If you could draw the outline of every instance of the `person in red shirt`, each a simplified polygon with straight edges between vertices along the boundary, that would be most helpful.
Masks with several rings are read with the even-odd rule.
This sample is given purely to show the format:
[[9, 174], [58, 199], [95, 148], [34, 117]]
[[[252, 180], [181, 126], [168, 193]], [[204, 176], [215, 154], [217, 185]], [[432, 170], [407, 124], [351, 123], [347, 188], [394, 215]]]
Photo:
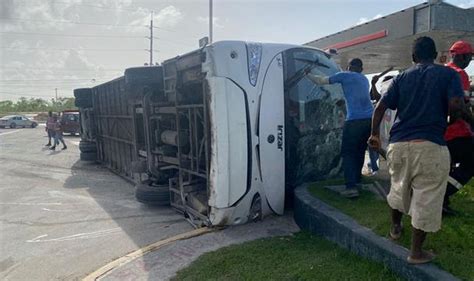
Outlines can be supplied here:
[[[446, 214], [453, 214], [454, 212], [449, 206], [449, 197], [453, 195], [469, 181], [474, 174], [474, 135], [470, 123], [473, 123], [472, 115], [465, 106], [465, 110], [461, 112], [451, 112], [450, 115], [449, 125], [445, 133], [445, 137], [451, 157], [451, 169], [448, 181], [448, 184], [444, 200], [443, 211]], [[467, 67], [472, 59], [473, 50], [470, 44], [464, 41], [457, 41], [451, 46], [450, 51], [452, 59], [446, 66], [450, 67], [458, 73], [461, 79], [462, 87], [465, 93], [465, 102], [469, 104], [469, 97], [471, 89], [468, 76], [464, 69]]]

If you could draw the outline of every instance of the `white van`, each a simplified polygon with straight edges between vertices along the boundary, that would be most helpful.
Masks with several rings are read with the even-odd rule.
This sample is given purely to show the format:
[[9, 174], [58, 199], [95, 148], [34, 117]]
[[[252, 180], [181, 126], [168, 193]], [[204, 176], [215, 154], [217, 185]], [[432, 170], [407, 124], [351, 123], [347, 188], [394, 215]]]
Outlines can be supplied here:
[[307, 72], [322, 75], [330, 75], [340, 70], [328, 54], [320, 50], [308, 47], [280, 44], [265, 44], [236, 41], [221, 41], [184, 55], [163, 62], [164, 91], [160, 94], [150, 93], [147, 97], [145, 112], [148, 144], [147, 160], [151, 178], [146, 187], [136, 190], [143, 195], [152, 187], [169, 190], [171, 205], [184, 213], [193, 224], [218, 225], [231, 225], [259, 219], [269, 214], [283, 214], [285, 205], [285, 193], [296, 185], [337, 175], [341, 172], [340, 145], [345, 114], [345, 105], [341, 87], [337, 85], [318, 86], [305, 78]]

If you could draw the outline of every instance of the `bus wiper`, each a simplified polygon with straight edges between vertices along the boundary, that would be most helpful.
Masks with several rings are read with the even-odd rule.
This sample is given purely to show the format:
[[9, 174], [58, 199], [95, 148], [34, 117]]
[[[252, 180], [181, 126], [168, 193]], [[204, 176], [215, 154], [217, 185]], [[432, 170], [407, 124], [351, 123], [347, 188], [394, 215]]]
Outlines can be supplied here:
[[285, 91], [289, 90], [305, 77], [309, 72], [316, 67], [320, 66], [321, 67], [327, 68], [329, 69], [330, 67], [324, 64], [320, 63], [317, 59], [313, 61], [313, 60], [306, 59], [302, 58], [295, 58], [295, 60], [306, 62], [306, 64], [303, 68], [299, 69], [296, 73], [285, 81]]
[[327, 68], [329, 69], [330, 67], [324, 64], [319, 62], [317, 59], [313, 61], [308, 59], [302, 58], [295, 58], [295, 60], [297, 60], [305, 62], [309, 64], [313, 64], [313, 65], [322, 67]]
[[312, 65], [308, 63], [306, 66], [298, 70], [294, 75], [289, 78], [285, 80], [284, 85], [285, 85], [284, 90], [287, 91], [293, 87], [307, 75], [307, 73], [312, 72], [310, 71], [318, 65]]

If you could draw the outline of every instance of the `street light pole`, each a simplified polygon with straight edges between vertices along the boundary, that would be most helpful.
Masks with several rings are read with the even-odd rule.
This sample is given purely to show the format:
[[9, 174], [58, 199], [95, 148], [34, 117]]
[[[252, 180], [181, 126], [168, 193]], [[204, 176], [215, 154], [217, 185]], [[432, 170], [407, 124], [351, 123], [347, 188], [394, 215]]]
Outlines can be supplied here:
[[209, 0], [209, 44], [212, 44], [213, 40], [213, 0]]

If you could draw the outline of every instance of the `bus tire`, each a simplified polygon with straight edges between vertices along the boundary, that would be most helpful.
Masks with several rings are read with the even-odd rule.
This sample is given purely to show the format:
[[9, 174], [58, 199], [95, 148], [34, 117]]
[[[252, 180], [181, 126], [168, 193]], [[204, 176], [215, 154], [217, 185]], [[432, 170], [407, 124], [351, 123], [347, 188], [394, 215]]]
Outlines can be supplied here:
[[96, 144], [92, 142], [87, 142], [81, 141], [79, 144], [79, 148], [81, 152], [86, 153], [94, 152], [95, 153], [97, 149], [96, 146]]
[[161, 83], [160, 77], [162, 76], [162, 68], [157, 66], [145, 66], [143, 67], [135, 67], [126, 69], [124, 73], [125, 83], [129, 85], [137, 85], [151, 83]]
[[143, 160], [136, 160], [132, 161], [130, 166], [133, 173], [143, 173], [147, 172], [147, 161]]
[[98, 160], [97, 159], [97, 153], [95, 152], [81, 152], [80, 155], [80, 160], [85, 161], [90, 161], [90, 162]]
[[76, 89], [74, 90], [75, 102], [75, 106], [81, 108], [85, 108], [92, 107], [92, 89], [88, 88], [79, 88], [81, 89]]
[[149, 185], [146, 183], [141, 183], [136, 185], [135, 190], [135, 196], [138, 202], [148, 205], [161, 206], [170, 206], [170, 193], [168, 185]]

